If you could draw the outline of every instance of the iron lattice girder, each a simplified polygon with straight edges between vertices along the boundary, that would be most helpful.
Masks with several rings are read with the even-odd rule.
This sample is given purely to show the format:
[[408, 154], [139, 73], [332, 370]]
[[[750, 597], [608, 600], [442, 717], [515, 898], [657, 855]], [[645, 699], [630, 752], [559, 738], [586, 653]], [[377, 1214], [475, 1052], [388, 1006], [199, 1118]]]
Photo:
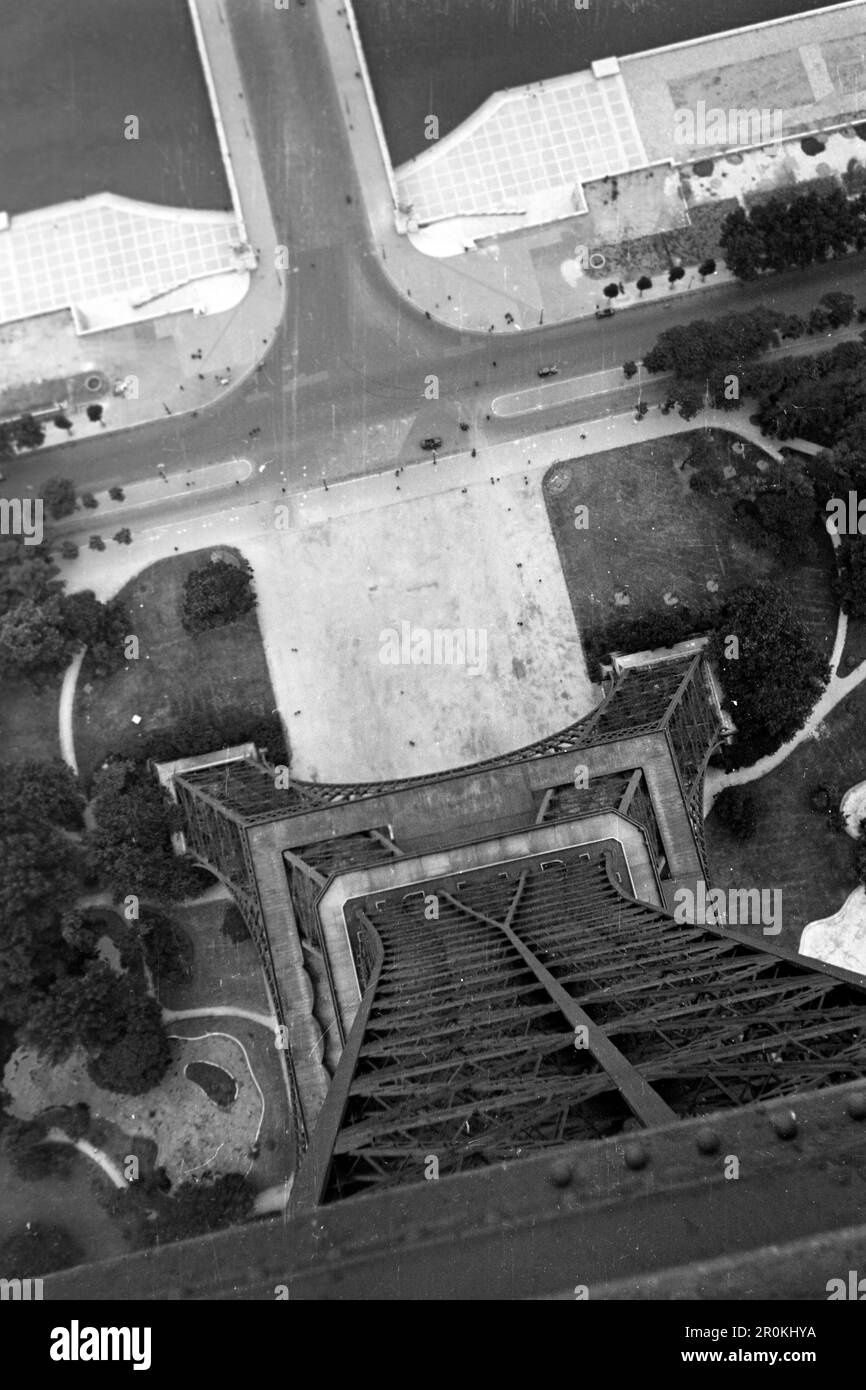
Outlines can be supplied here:
[[[425, 1155], [410, 1153], [402, 1183], [355, 1182], [364, 1194], [291, 1220], [272, 1218], [45, 1277], [45, 1301], [261, 1299], [272, 1304], [276, 1285], [286, 1285], [292, 1300], [506, 1300], [547, 1296], [573, 1300], [576, 1281], [588, 1287], [590, 1298], [764, 1299], [827, 1300], [827, 1279], [866, 1265], [866, 1096], [860, 1084], [791, 1097], [784, 1105], [754, 1105], [680, 1123], [639, 1136], [642, 1164], [633, 1164], [635, 1136], [574, 1145], [508, 1162], [497, 1150], [491, 1166], [434, 1182], [411, 1182]], [[741, 1156], [740, 1180], [725, 1179], [725, 1154]], [[780, 1128], [795, 1113], [796, 1133]]]
[[[648, 1091], [660, 1084], [680, 1114], [703, 1105], [739, 1105], [758, 1096], [777, 1095], [866, 1069], [866, 1051], [852, 1039], [864, 1020], [863, 1008], [844, 1000], [848, 984], [702, 926], [677, 926], [666, 914], [622, 896], [606, 862], [563, 853], [539, 866], [521, 863], [509, 877], [467, 873], [366, 899], [365, 910], [385, 952], [339, 1134], [335, 1136], [331, 1195], [342, 1195], [374, 1167], [381, 1183], [419, 1179], [417, 1169], [393, 1166], [395, 1137], [410, 1150], [454, 1154], [455, 1139], [478, 1160], [492, 1161], [486, 1140], [492, 1131], [514, 1152], [567, 1133], [593, 1134], [604, 1121], [590, 1107], [613, 1101], [630, 1071]], [[571, 1035], [554, 1022], [564, 1014], [572, 1029], [580, 1016], [590, 1024], [590, 1050], [578, 1058]], [[428, 889], [437, 895], [441, 917], [429, 922], [422, 911]], [[554, 1034], [535, 1032], [539, 1024], [554, 1024]], [[841, 989], [838, 1003], [826, 997]]]
[[440, 1076], [444, 1079], [436, 1084], [450, 1086], [458, 1082], [475, 1085], [482, 1091], [491, 1080], [497, 1083], [500, 1076], [517, 1074], [514, 1063], [524, 1061], [536, 1071], [539, 1060], [564, 1049], [573, 1051], [573, 1035], [553, 1035], [517, 1041], [511, 1044], [503, 1042], [501, 1048], [413, 1064], [398, 1063], [354, 1076], [349, 1095], [386, 1095], [399, 1091], [411, 1092], [415, 1086], [420, 1094], [422, 1079]]
[[[443, 1040], [455, 1048], [473, 1049], [478, 1038], [487, 1037], [495, 1028], [500, 1039], [511, 1037], [523, 1038], [528, 1034], [534, 1021], [546, 1018], [560, 1022], [559, 1012], [553, 1004], [494, 1010], [486, 1010], [467, 1016], [454, 1003], [450, 1020], [443, 1020], [443, 1026], [435, 1026], [435, 1021], [423, 1012], [416, 1012], [410, 1020], [401, 1019], [398, 1026], [392, 1027], [377, 1019], [371, 1020], [366, 1034], [372, 1035], [370, 1044], [364, 1043], [360, 1055], [363, 1059], [377, 1055], [384, 1047], [411, 1047], [415, 1039], [417, 1047], [426, 1052]], [[569, 1038], [573, 1046], [573, 1033]]]
[[531, 1129], [540, 1127], [551, 1114], [559, 1115], [562, 1109], [577, 1108], [588, 1099], [611, 1087], [608, 1081], [604, 1087], [600, 1081], [585, 1088], [585, 1094], [567, 1078], [555, 1085], [537, 1085], [524, 1091], [518, 1084], [507, 1094], [481, 1101], [473, 1101], [433, 1110], [371, 1119], [341, 1129], [334, 1148], [334, 1155], [363, 1153], [379, 1136], [397, 1132], [408, 1134], [423, 1131], [432, 1152], [438, 1154], [448, 1147], [448, 1128], [474, 1122], [477, 1126], [490, 1115], [500, 1122], [505, 1119], [516, 1147], [527, 1144], [526, 1125]]
[[582, 720], [557, 733], [511, 753], [471, 764], [443, 776], [427, 776], [354, 784], [325, 784], [291, 781], [289, 788], [276, 788], [273, 768], [266, 764], [240, 761], [177, 773], [174, 784], [186, 788], [192, 797], [212, 797], [249, 827], [290, 818], [318, 808], [337, 807], [466, 775], [470, 772], [498, 769], [619, 741], [625, 736], [638, 737], [659, 732], [676, 713], [671, 702], [688, 701], [689, 716], [698, 715], [701, 728], [713, 746], [721, 723], [709, 694], [701, 656], [693, 656], [652, 668], [625, 670], [603, 702]]

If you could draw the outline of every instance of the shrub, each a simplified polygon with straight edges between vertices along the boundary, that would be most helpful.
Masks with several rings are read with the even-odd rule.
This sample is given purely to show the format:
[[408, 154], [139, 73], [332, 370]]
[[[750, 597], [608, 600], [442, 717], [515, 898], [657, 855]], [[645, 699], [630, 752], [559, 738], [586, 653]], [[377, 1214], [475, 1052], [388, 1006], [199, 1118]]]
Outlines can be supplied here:
[[90, 509], [94, 509], [98, 507], [98, 502], [93, 492], [83, 492], [80, 499], [83, 507]]

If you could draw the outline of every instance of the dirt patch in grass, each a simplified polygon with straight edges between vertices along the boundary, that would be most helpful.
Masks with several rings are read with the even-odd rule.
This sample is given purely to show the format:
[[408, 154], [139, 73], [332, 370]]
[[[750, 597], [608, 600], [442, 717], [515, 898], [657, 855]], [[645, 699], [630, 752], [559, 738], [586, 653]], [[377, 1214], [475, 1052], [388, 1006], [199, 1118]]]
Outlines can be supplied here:
[[[192, 1171], [210, 1163], [215, 1172], [247, 1171], [250, 1165], [249, 1148], [254, 1142], [261, 1117], [261, 1099], [239, 1043], [232, 1037], [212, 1036], [196, 1041], [189, 1038], [172, 1038], [172, 1064], [158, 1086], [140, 1095], [128, 1096], [101, 1090], [88, 1075], [84, 1053], [78, 1050], [56, 1067], [26, 1049], [20, 1047], [5, 1071], [5, 1084], [12, 1098], [11, 1112], [24, 1119], [54, 1105], [86, 1101], [93, 1117], [113, 1124], [134, 1139], [150, 1140], [157, 1145], [157, 1162], [165, 1167], [173, 1181], [180, 1181]], [[238, 1091], [230, 1112], [219, 1108], [184, 1074], [188, 1062], [206, 1060], [222, 1067], [237, 1080]], [[194, 1020], [197, 1035], [219, 1031], [243, 1033], [243, 1021], [233, 1020], [226, 1030], [221, 1021], [212, 1027], [204, 1020]]]
[[74, 714], [75, 745], [82, 777], [88, 779], [109, 751], [134, 754], [153, 732], [171, 729], [178, 721], [194, 719], [206, 725], [235, 710], [250, 714], [251, 720], [271, 715], [275, 704], [255, 611], [230, 624], [193, 636], [184, 631], [180, 618], [182, 590], [187, 574], [208, 560], [211, 551], [199, 551], [165, 560], [147, 568], [119, 593], [131, 613], [131, 631], [139, 640], [139, 657], [107, 680], [96, 680], [86, 659], [78, 683]]
[[[635, 279], [644, 274], [654, 277], [666, 276], [673, 265], [680, 262], [687, 266], [700, 264], [709, 258], [722, 259], [723, 253], [719, 243], [721, 229], [729, 213], [738, 206], [737, 199], [725, 199], [715, 203], [688, 207], [690, 225], [610, 243], [593, 244], [590, 250], [604, 254], [605, 264], [599, 271], [588, 267], [584, 273], [591, 279], [602, 280]], [[687, 201], [689, 192], [688, 179], [682, 179], [683, 194]]]
[[[788, 592], [796, 594], [801, 615], [825, 651], [830, 651], [836, 628], [836, 611], [830, 590], [832, 555], [826, 536], [814, 564], [782, 569], [769, 550], [756, 548], [746, 537], [727, 497], [705, 497], [692, 492], [681, 466], [692, 449], [693, 433], [643, 443], [555, 466], [544, 479], [547, 509], [579, 632], [586, 634], [613, 618], [636, 617], [684, 605], [695, 608], [718, 603], [741, 584], [766, 578], [780, 581]], [[731, 465], [742, 473], [753, 471], [762, 451], [747, 443], [742, 454], [733, 453], [734, 436], [717, 433]], [[567, 467], [572, 478], [566, 490], [554, 492], [548, 484]], [[575, 507], [587, 507], [587, 529], [577, 529]]]
[[817, 786], [835, 785], [841, 793], [866, 777], [866, 689], [862, 686], [834, 710], [819, 730], [819, 737], [803, 744], [780, 767], [753, 785], [764, 809], [754, 837], [743, 845], [725, 832], [712, 813], [705, 823], [711, 883], [719, 887], [753, 887], [782, 890], [783, 932], [773, 940], [796, 951], [803, 928], [810, 922], [835, 913], [858, 883], [853, 868], [853, 841], [846, 833], [831, 830], [827, 814], [812, 810], [809, 795]]

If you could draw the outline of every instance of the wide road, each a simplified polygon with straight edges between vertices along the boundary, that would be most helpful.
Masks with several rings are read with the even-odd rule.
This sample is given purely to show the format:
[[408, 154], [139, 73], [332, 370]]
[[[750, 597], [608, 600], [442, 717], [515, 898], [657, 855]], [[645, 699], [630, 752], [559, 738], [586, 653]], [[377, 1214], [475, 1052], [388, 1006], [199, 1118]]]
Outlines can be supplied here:
[[[312, 5], [275, 16], [272, 0], [244, 0], [227, 6], [280, 239], [292, 248], [288, 306], [281, 333], [255, 374], [197, 418], [174, 416], [137, 429], [62, 444], [8, 466], [3, 490], [9, 495], [61, 474], [92, 490], [153, 475], [157, 464], [170, 471], [243, 454], [254, 461], [248, 489], [295, 492], [341, 477], [384, 470], [420, 457], [419, 438], [440, 433], [446, 451], [524, 434], [528, 421], [490, 418], [493, 398], [533, 384], [538, 366], [555, 361], [563, 377], [590, 374], [645, 355], [663, 327], [763, 302], [800, 312], [828, 289], [842, 289], [866, 300], [866, 255], [790, 274], [753, 286], [730, 285], [621, 312], [608, 321], [588, 320], [509, 335], [463, 335], [426, 319], [396, 294], [382, 272], [378, 249], [370, 244], [342, 119]], [[620, 411], [637, 395], [633, 384], [603, 401], [596, 398], [532, 421], [538, 427], [596, 416], [607, 406]], [[425, 378], [432, 373], [439, 378], [439, 401], [424, 399]]]

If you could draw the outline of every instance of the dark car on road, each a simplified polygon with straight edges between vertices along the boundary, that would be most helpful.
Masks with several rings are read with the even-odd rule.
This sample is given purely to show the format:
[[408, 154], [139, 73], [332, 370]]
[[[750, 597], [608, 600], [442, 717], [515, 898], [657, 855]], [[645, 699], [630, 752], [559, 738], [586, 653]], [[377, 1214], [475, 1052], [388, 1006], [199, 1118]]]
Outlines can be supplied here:
[[421, 447], [426, 451], [432, 451], [441, 448], [443, 442], [441, 437], [437, 436], [430, 436], [422, 440]]

